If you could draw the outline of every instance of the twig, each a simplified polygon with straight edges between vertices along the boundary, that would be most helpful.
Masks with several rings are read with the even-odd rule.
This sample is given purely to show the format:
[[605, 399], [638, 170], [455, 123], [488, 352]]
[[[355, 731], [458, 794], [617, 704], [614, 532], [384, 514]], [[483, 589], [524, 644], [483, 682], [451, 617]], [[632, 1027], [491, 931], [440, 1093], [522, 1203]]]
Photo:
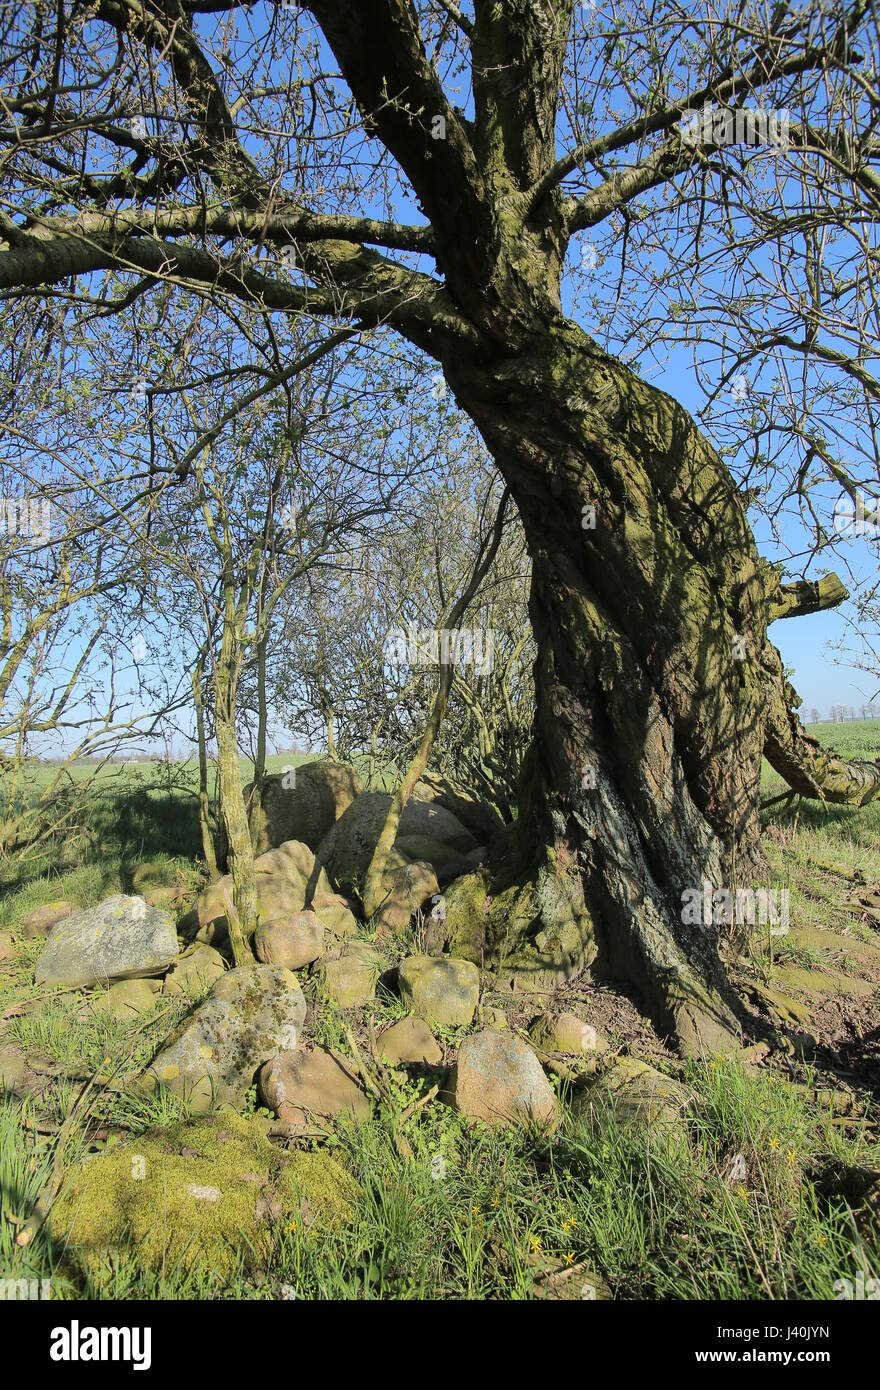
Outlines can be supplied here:
[[398, 1123], [401, 1124], [411, 1117], [414, 1113], [435, 1098], [439, 1091], [439, 1087], [436, 1083], [424, 1096], [415, 1101], [402, 1112], [398, 1119]]

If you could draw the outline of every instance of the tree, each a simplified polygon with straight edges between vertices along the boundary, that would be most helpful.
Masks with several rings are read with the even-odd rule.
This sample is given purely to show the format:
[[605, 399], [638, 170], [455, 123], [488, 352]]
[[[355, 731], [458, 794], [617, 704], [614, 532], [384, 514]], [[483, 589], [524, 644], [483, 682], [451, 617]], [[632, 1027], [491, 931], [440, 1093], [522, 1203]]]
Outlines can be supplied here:
[[[252, 36], [235, 0], [98, 0], [97, 9], [34, 6], [6, 36], [1, 286], [17, 296], [110, 271], [125, 276], [131, 296], [182, 283], [223, 302], [391, 327], [438, 365], [459, 406], [475, 422], [518, 508], [532, 561], [531, 620], [537, 646], [535, 739], [520, 788], [519, 904], [485, 954], [558, 979], [596, 961], [637, 987], [655, 1019], [689, 1051], [731, 1044], [737, 1027], [711, 921], [683, 921], [682, 895], [704, 881], [731, 885], [759, 869], [759, 779], [762, 754], [801, 794], [858, 803], [880, 792], [879, 768], [825, 755], [804, 732], [767, 623], [839, 601], [831, 589], [791, 594], [758, 552], [742, 492], [724, 458], [683, 407], [599, 342], [604, 325], [587, 319], [591, 332], [563, 312], [562, 281], [570, 240], [592, 228], [610, 227], [624, 278], [631, 244], [661, 243], [667, 217], [696, 213], [670, 254], [699, 269], [709, 254], [717, 270], [707, 302], [723, 298], [724, 255], [733, 235], [746, 271], [772, 245], [808, 247], [790, 268], [803, 279], [786, 293], [787, 339], [805, 368], [840, 373], [870, 417], [878, 389], [864, 358], [870, 315], [847, 324], [846, 351], [831, 341], [815, 241], [847, 215], [860, 227], [878, 217], [875, 14], [865, 3], [694, 15], [631, 4], [607, 21], [564, 0], [474, 0], [468, 13], [450, 0], [313, 0]], [[734, 117], [755, 97], [792, 106], [780, 177]], [[814, 496], [817, 478], [858, 489], [820, 426], [801, 457], [802, 493]], [[862, 283], [873, 282], [871, 241], [854, 234], [850, 258]], [[752, 350], [739, 313], [727, 323], [738, 354]], [[685, 111], [715, 109], [721, 120], [683, 121]], [[419, 207], [420, 223], [394, 220], [405, 203]], [[750, 473], [773, 472], [766, 454], [750, 461]], [[322, 70], [327, 47], [345, 82]], [[269, 260], [293, 248], [295, 271]], [[603, 130], [609, 98], [621, 115]]]
[[476, 560], [465, 585], [443, 614], [439, 626], [439, 672], [436, 692], [419, 746], [392, 797], [386, 818], [365, 875], [363, 898], [365, 912], [370, 916], [379, 910], [383, 896], [383, 878], [397, 834], [403, 810], [416, 785], [426, 770], [446, 713], [458, 658], [456, 650], [461, 622], [493, 564], [501, 542], [509, 493], [505, 489], [490, 531], [478, 535]]

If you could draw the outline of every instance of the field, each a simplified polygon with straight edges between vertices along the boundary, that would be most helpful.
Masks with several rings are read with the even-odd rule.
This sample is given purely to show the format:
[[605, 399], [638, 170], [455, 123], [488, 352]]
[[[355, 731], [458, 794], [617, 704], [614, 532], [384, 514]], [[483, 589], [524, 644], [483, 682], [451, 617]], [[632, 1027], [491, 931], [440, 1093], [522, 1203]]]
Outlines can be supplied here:
[[[57, 1162], [67, 1170], [157, 1130], [172, 1133], [184, 1112], [165, 1092], [147, 1098], [128, 1084], [187, 1009], [179, 1000], [159, 995], [154, 1013], [124, 1023], [84, 1016], [80, 993], [38, 994], [31, 970], [41, 942], [16, 939], [15, 930], [37, 904], [62, 897], [86, 906], [115, 891], [131, 892], [134, 869], [145, 861], [187, 901], [202, 883], [192, 796], [183, 779], [168, 792], [145, 789], [163, 773], [157, 764], [103, 773], [107, 785], [85, 830], [47, 860], [5, 865], [0, 881], [0, 929], [12, 935], [12, 953], [0, 966], [0, 1055], [24, 1060], [27, 1074], [0, 1101], [0, 1276], [51, 1279], [52, 1297], [149, 1298], [523, 1298], [828, 1299], [880, 1272], [880, 949], [880, 804], [855, 812], [801, 805], [767, 817], [768, 884], [790, 890], [791, 930], [779, 937], [757, 928], [749, 940], [725, 942], [728, 967], [756, 1022], [751, 1047], [737, 1057], [680, 1064], [627, 1000], [606, 986], [580, 982], [566, 989], [565, 1006], [594, 1019], [616, 1054], [643, 1058], [691, 1093], [692, 1102], [675, 1128], [629, 1123], [611, 1107], [569, 1108], [555, 1134], [475, 1128], [442, 1104], [422, 1104], [432, 1077], [420, 1071], [382, 1070], [370, 1122], [299, 1143], [307, 1150], [333, 1156], [355, 1181], [352, 1218], [341, 1225], [278, 1216], [258, 1254], [245, 1242], [212, 1260], [144, 1260], [137, 1245], [121, 1240], [115, 1256], [86, 1269], [72, 1266], [49, 1221], [25, 1250], [14, 1239]], [[344, 1015], [319, 999], [312, 978], [304, 980], [312, 1038], [327, 1045], [367, 1045], [371, 1027], [402, 1015], [400, 1000], [383, 990], [370, 1009]], [[812, 727], [822, 742], [851, 755], [880, 757], [880, 721]], [[527, 1021], [528, 1005], [507, 1001], [511, 1028]], [[453, 1056], [459, 1034], [452, 1028], [439, 1037], [447, 1057]], [[61, 1131], [87, 1085], [91, 1102]], [[578, 1079], [553, 1077], [563, 1096]], [[253, 1124], [265, 1121], [254, 1100]]]

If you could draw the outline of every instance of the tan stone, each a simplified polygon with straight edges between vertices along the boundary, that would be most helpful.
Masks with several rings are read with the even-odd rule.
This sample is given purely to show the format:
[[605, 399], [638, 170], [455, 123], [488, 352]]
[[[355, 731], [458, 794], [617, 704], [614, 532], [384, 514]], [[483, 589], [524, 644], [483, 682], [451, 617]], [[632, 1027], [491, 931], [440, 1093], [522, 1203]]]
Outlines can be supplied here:
[[377, 1040], [377, 1051], [382, 1058], [391, 1064], [404, 1063], [438, 1065], [442, 1060], [442, 1050], [424, 1020], [414, 1016], [410, 1016], [393, 1025], [382, 1033]]
[[341, 1115], [361, 1121], [369, 1120], [371, 1112], [370, 1102], [344, 1065], [328, 1052], [319, 1049], [308, 1053], [286, 1051], [267, 1062], [259, 1072], [259, 1088], [264, 1101], [285, 1124], [306, 1125], [314, 1121], [325, 1121]]
[[316, 914], [311, 911], [304, 911], [286, 919], [270, 922], [257, 928], [254, 938], [254, 949], [257, 959], [264, 963], [278, 965], [291, 970], [300, 969], [319, 958], [324, 953], [324, 930]]
[[46, 935], [57, 922], [79, 910], [76, 903], [66, 900], [54, 900], [40, 906], [30, 913], [18, 930], [19, 934], [26, 938]]
[[531, 1122], [545, 1125], [556, 1117], [555, 1095], [533, 1051], [522, 1039], [508, 1032], [485, 1030], [463, 1040], [444, 1094], [451, 1105], [465, 1114], [492, 1124]]

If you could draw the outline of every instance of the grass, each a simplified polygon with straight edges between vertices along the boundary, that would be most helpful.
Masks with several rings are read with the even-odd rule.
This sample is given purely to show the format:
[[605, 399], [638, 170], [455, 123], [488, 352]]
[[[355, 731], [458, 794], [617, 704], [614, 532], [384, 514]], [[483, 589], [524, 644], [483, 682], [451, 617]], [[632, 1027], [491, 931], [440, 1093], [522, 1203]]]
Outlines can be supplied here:
[[[87, 1077], [104, 1068], [133, 1075], [186, 1010], [186, 1002], [161, 996], [152, 1015], [121, 1023], [84, 1017], [80, 994], [57, 994], [37, 1009], [0, 1022], [0, 1048], [16, 1045], [45, 1078], [44, 1090], [23, 1103], [0, 1099], [0, 1277], [52, 1279], [52, 1297], [138, 1298], [427, 1298], [833, 1299], [837, 1280], [880, 1273], [880, 1206], [852, 1196], [851, 1174], [880, 1172], [876, 1086], [854, 1082], [836, 1094], [812, 1067], [782, 1060], [760, 1067], [729, 1061], [689, 1063], [683, 1076], [695, 1096], [677, 1143], [644, 1126], [626, 1125], [601, 1105], [577, 1116], [570, 1108], [555, 1135], [474, 1127], [443, 1104], [422, 1105], [401, 1125], [399, 1116], [423, 1096], [431, 1077], [416, 1071], [385, 1072], [389, 1100], [376, 1103], [370, 1124], [339, 1128], [328, 1147], [360, 1184], [354, 1221], [325, 1231], [285, 1218], [273, 1226], [271, 1252], [255, 1265], [245, 1248], [222, 1279], [213, 1263], [151, 1272], [123, 1240], [98, 1272], [78, 1274], [44, 1229], [26, 1251], [14, 1245], [15, 1221], [28, 1214], [51, 1169], [57, 1132]], [[140, 860], [160, 861], [166, 874], [198, 886], [197, 833], [191, 798], [135, 788], [100, 798], [83, 836], [53, 862], [4, 870], [0, 927], [15, 926], [39, 901], [68, 896], [85, 905], [129, 886]], [[845, 879], [816, 865], [876, 877], [880, 808], [825, 812], [804, 803], [798, 814], [769, 818], [766, 837], [772, 883], [791, 887], [793, 921], [869, 943], [876, 933], [853, 916]], [[146, 1098], [116, 1088], [104, 1090], [64, 1150], [66, 1165], [179, 1120], [186, 1110], [166, 1092]], [[828, 965], [827, 952], [755, 937], [745, 965], [769, 979], [785, 963]], [[40, 943], [25, 942], [0, 970], [0, 1009], [36, 997], [31, 968]], [[316, 1042], [345, 1050], [350, 1017], [323, 1003], [317, 1014]], [[872, 736], [880, 753], [880, 722], [866, 727], [826, 726], [819, 737], [862, 738], [860, 753], [869, 756]], [[381, 990], [372, 1010], [378, 1026], [403, 1015], [400, 1001]], [[317, 980], [303, 983], [316, 1000]]]
[[[835, 1281], [880, 1267], [877, 1225], [854, 1217], [844, 1199], [824, 1194], [814, 1178], [832, 1162], [863, 1166], [880, 1160], [876, 1143], [860, 1126], [848, 1134], [809, 1111], [796, 1093], [737, 1064], [699, 1065], [688, 1071], [696, 1100], [685, 1147], [667, 1147], [643, 1128], [621, 1128], [610, 1113], [570, 1120], [554, 1139], [472, 1128], [443, 1107], [425, 1108], [407, 1133], [413, 1157], [403, 1159], [395, 1146], [390, 1115], [342, 1133], [334, 1152], [362, 1185], [356, 1220], [349, 1227], [321, 1231], [279, 1221], [270, 1256], [259, 1270], [249, 1267], [244, 1250], [239, 1268], [220, 1287], [208, 1263], [194, 1270], [165, 1271], [161, 1297], [282, 1297], [285, 1288], [299, 1298], [527, 1298], [547, 1296], [639, 1298], [833, 1298]], [[80, 1284], [63, 1283], [56, 1293], [107, 1298], [160, 1296], [156, 1275], [141, 1268], [136, 1251], [121, 1246], [100, 1273]], [[44, 1162], [6, 1108], [1, 1116], [5, 1141], [1, 1191], [22, 1209], [36, 1189]], [[58, 1253], [45, 1242], [8, 1268], [13, 1277], [53, 1277]]]

